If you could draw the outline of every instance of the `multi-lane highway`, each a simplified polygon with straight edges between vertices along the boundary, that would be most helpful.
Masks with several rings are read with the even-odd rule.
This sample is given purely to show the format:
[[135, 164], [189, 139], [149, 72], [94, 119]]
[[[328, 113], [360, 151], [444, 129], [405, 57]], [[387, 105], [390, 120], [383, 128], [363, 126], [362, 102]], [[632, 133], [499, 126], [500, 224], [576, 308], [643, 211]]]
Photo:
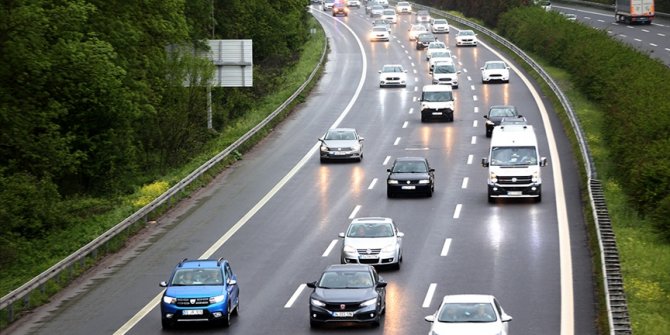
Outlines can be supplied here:
[[[576, 15], [577, 21], [598, 29], [604, 30], [610, 35], [660, 60], [665, 64], [670, 66], [670, 19], [657, 16], [651, 25], [628, 25], [615, 22], [613, 10], [609, 10], [564, 3], [552, 3], [552, 10], [567, 13], [572, 13]], [[587, 41], [579, 41], [583, 44]]]
[[[555, 114], [536, 86], [524, 83], [516, 66], [508, 84], [481, 84], [479, 66], [500, 56], [483, 44], [474, 48], [456, 48], [452, 34], [438, 35], [452, 49], [461, 70], [460, 86], [456, 91], [455, 122], [420, 123], [418, 96], [423, 85], [430, 83], [423, 51], [416, 51], [406, 33], [413, 16], [405, 15], [393, 26], [390, 42], [369, 42], [367, 37], [371, 24], [363, 9], [353, 9], [350, 16], [334, 18], [316, 8], [312, 11], [325, 30], [331, 45], [324, 76], [306, 101], [266, 139], [207, 187], [149, 228], [133, 249], [100, 267], [88, 280], [14, 327], [11, 332], [46, 334], [154, 334], [162, 332], [157, 304], [161, 290], [157, 283], [167, 279], [176, 264], [183, 258], [226, 257], [239, 277], [241, 314], [225, 332], [232, 334], [301, 334], [314, 333], [427, 334], [430, 325], [423, 318], [435, 311], [443, 294], [484, 293], [495, 295], [513, 318], [510, 327], [511, 334], [596, 334], [594, 283], [581, 206], [576, 162]], [[340, 262], [338, 233], [344, 231], [352, 217], [392, 216], [404, 234], [404, 261], [400, 270], [379, 270], [387, 283], [387, 312], [380, 327], [310, 330], [308, 312], [309, 289], [302, 284], [315, 280], [327, 265]], [[549, 157], [549, 165], [543, 169], [543, 199], [540, 204], [530, 200], [487, 202], [486, 171], [479, 163], [489, 149], [482, 116], [491, 104], [514, 104], [536, 129], [543, 157]], [[395, 156], [426, 156], [436, 170], [436, 189], [432, 198], [387, 198], [385, 186], [386, 169]], [[365, 139], [365, 157], [362, 162], [320, 164], [317, 154], [317, 138], [332, 126], [355, 127]], [[378, 88], [378, 71], [385, 63], [401, 63], [409, 72], [407, 88]], [[215, 333], [222, 329], [190, 325], [174, 332]]]

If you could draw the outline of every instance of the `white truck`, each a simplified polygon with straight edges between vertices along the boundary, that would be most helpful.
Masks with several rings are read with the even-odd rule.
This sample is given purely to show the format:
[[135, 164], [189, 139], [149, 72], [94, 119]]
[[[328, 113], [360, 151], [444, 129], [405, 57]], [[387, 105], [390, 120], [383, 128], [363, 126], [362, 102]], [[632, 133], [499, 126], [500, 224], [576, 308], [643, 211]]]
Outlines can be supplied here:
[[654, 0], [615, 0], [615, 21], [619, 23], [632, 24], [632, 23], [651, 24], [655, 14], [655, 5]]
[[495, 202], [495, 198], [523, 198], [527, 197], [534, 198], [535, 202], [541, 202], [542, 196], [542, 181], [540, 168], [547, 165], [547, 158], [539, 156], [537, 141], [533, 127], [529, 125], [506, 125], [494, 127], [488, 157], [482, 159], [482, 166], [488, 168], [488, 201], [491, 203]]

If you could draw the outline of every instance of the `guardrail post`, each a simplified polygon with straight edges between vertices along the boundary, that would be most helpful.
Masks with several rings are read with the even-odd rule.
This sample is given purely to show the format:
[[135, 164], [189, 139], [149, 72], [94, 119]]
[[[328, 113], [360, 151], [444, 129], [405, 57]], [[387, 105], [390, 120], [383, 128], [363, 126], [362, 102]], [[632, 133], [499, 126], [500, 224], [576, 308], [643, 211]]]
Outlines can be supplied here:
[[10, 303], [7, 308], [7, 315], [8, 323], [12, 323], [14, 321], [13, 316], [14, 318], [13, 307], [13, 303]]

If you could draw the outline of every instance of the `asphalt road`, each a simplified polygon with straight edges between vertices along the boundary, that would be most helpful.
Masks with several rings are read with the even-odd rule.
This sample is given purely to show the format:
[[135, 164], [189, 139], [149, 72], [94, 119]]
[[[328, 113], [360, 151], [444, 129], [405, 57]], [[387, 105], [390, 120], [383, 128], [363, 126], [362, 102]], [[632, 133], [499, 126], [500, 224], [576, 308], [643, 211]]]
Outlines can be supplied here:
[[670, 67], [670, 19], [660, 17], [656, 17], [653, 21], [651, 25], [628, 25], [615, 22], [613, 10], [608, 10], [562, 3], [552, 3], [552, 10], [567, 13], [574, 13], [577, 17], [577, 22], [605, 31], [611, 36], [616, 38], [633, 47], [659, 60]]
[[[500, 57], [482, 45], [475, 48], [456, 48], [453, 33], [439, 36], [451, 47], [461, 70], [454, 123], [420, 123], [418, 98], [422, 85], [430, 83], [424, 54], [408, 41], [407, 32], [412, 16], [405, 16], [393, 27], [391, 42], [369, 42], [366, 37], [371, 25], [363, 9], [354, 9], [349, 17], [333, 18], [314, 9], [314, 16], [322, 23], [331, 45], [324, 76], [307, 101], [267, 138], [211, 184], [150, 227], [127, 252], [103, 264], [83, 281], [12, 328], [9, 332], [44, 334], [162, 334], [157, 298], [161, 292], [158, 282], [167, 279], [175, 265], [183, 258], [222, 257], [229, 259], [240, 284], [241, 311], [226, 334], [296, 334], [319, 333], [413, 334], [427, 333], [430, 325], [422, 319], [435, 311], [443, 295], [461, 293], [493, 293], [512, 317], [511, 334], [596, 334], [591, 256], [587, 247], [576, 165], [569, 145], [544, 96], [534, 95], [519, 76], [522, 72], [512, 74], [510, 84], [481, 84], [479, 68], [485, 61]], [[337, 237], [353, 217], [392, 216], [404, 233], [404, 261], [400, 270], [379, 270], [387, 282], [387, 313], [380, 328], [357, 327], [310, 330], [308, 314], [309, 290], [302, 285], [317, 278], [327, 265], [339, 262], [340, 241]], [[482, 115], [492, 104], [514, 104], [536, 129], [542, 154], [550, 159], [543, 171], [543, 202], [535, 204], [533, 200], [486, 202], [486, 169], [478, 165], [488, 148]], [[386, 198], [385, 170], [397, 156], [426, 156], [436, 170], [436, 191], [432, 198]], [[355, 127], [365, 139], [365, 157], [362, 162], [320, 164], [316, 152], [317, 138], [332, 126]], [[410, 71], [407, 88], [378, 88], [378, 71], [385, 63], [400, 63]], [[172, 333], [218, 333], [222, 330], [198, 324]]]

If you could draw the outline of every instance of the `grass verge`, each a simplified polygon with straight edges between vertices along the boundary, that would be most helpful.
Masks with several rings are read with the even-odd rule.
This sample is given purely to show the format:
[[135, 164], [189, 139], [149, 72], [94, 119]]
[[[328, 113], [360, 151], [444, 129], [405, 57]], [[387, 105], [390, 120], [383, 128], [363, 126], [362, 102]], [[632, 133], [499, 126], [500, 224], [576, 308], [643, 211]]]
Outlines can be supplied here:
[[[17, 261], [10, 263], [0, 263], [0, 296], [4, 296], [44, 271], [102, 234], [160, 194], [156, 189], [164, 190], [175, 184], [212, 157], [227, 147], [269, 115], [295, 92], [308, 78], [321, 59], [326, 42], [325, 34], [316, 20], [312, 19], [309, 28], [314, 28], [316, 32], [307, 42], [298, 63], [282, 75], [283, 84], [275, 89], [275, 93], [258, 102], [256, 108], [246, 112], [245, 117], [228, 126], [194, 158], [183, 167], [170, 172], [150, 185], [140, 186], [135, 194], [106, 199], [84, 198], [69, 200], [67, 205], [73, 213], [81, 213], [75, 220], [62, 230], [54, 232], [40, 240], [26, 241], [18, 241], [16, 250], [5, 250], [0, 247], [0, 254], [11, 252]], [[121, 249], [129, 238], [145, 227], [143, 223], [139, 222], [125, 232], [108, 243], [104, 249], [82, 260], [25, 298], [0, 311], [0, 330], [5, 329], [12, 321], [17, 319], [25, 312], [48, 301], [49, 297], [68, 285], [75, 278], [97, 263], [98, 259]], [[209, 183], [215, 175], [243, 156], [244, 152], [250, 149], [271, 131], [275, 125], [288, 116], [296, 105], [304, 101], [305, 97], [317, 83], [323, 69], [321, 68], [302, 94], [260, 132], [248, 141], [233, 155], [217, 166], [213, 168], [196, 183], [192, 184], [181, 197], [187, 197], [190, 192]], [[166, 207], [154, 214], [159, 215], [170, 209]]]

